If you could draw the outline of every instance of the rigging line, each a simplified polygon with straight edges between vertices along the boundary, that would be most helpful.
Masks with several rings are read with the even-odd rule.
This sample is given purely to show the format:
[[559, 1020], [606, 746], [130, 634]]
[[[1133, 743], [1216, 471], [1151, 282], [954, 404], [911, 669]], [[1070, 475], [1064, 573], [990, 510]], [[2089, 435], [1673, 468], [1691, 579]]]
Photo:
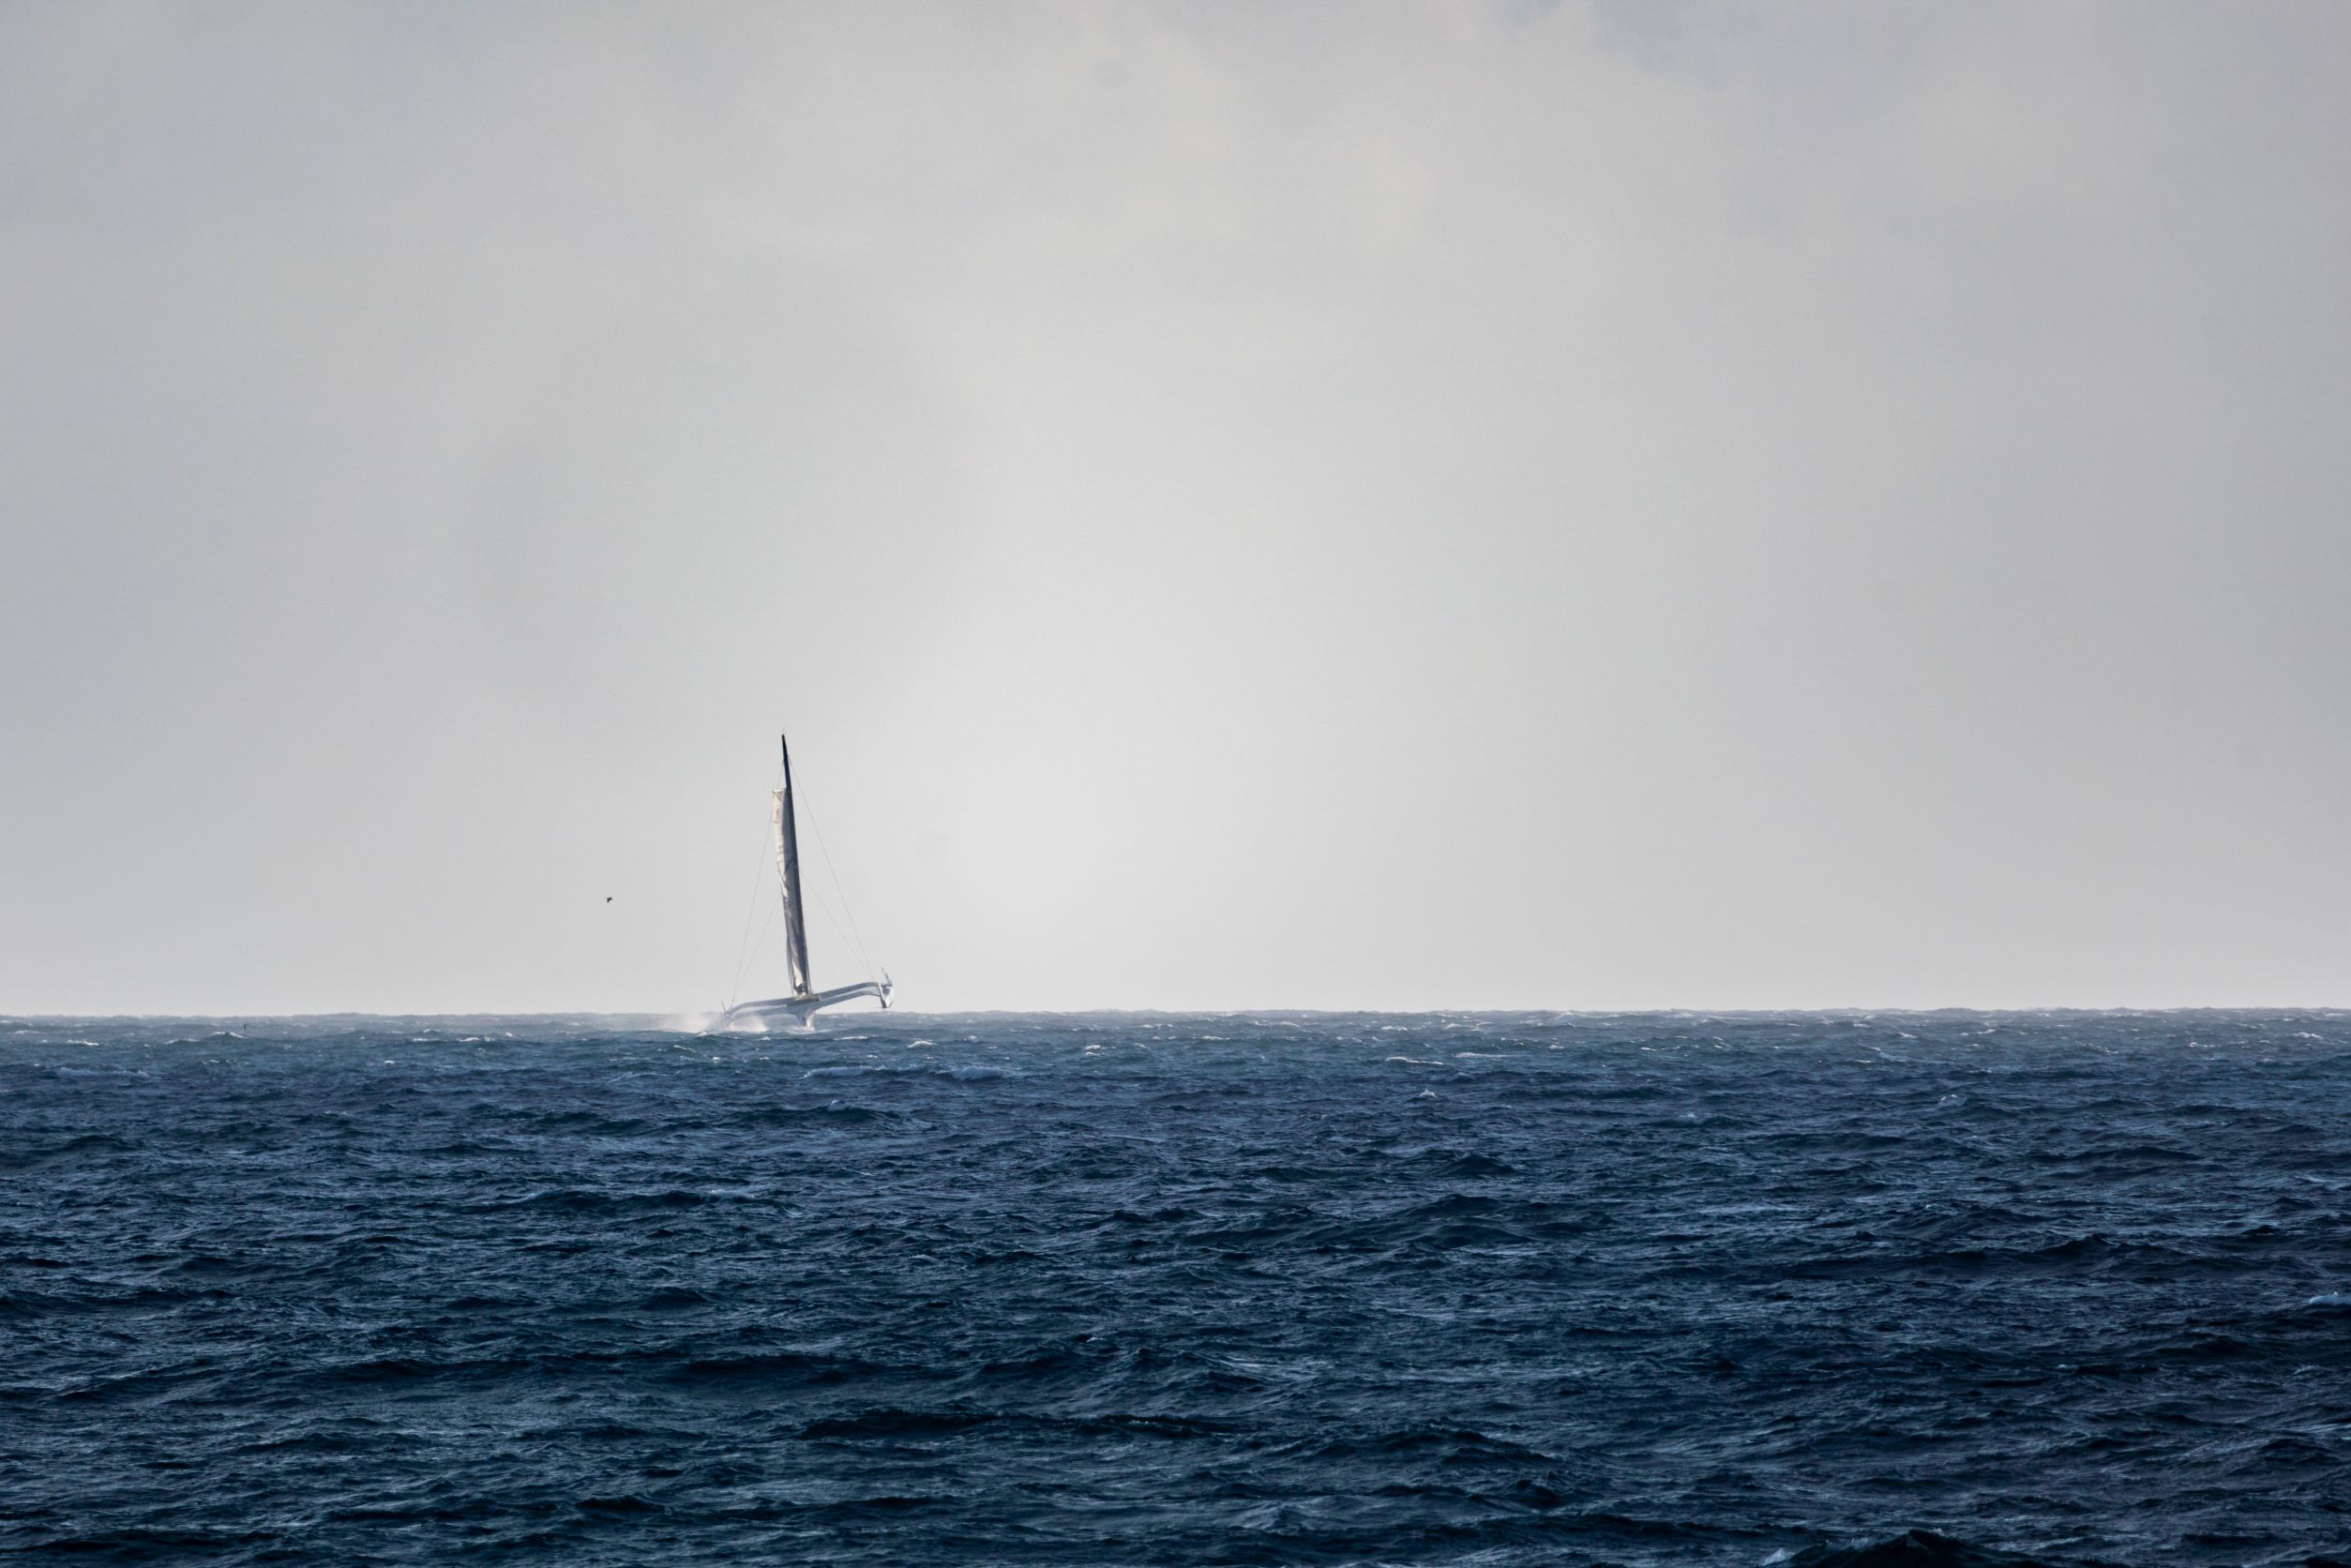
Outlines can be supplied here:
[[750, 904], [747, 908], [738, 949], [738, 957], [726, 1004], [731, 1009], [739, 994], [750, 950], [753, 923], [758, 913], [758, 902], [763, 881], [763, 853], [761, 862], [755, 862], [755, 873]]
[[[819, 824], [812, 812], [808, 814], [809, 825], [818, 841], [821, 852], [848, 924], [850, 934], [868, 979], [876, 978], [878, 972], [863, 942], [849, 901]], [[826, 912], [829, 917], [832, 912], [828, 904]]]
[[[777, 905], [771, 905], [763, 921], [760, 924], [758, 942], [754, 943], [751, 955], [751, 961], [756, 961], [757, 950], [758, 946], [763, 943], [768, 931], [772, 927], [776, 911]], [[744, 978], [744, 974], [739, 972], [735, 987], [739, 993]], [[747, 962], [745, 967], [746, 972], [749, 966]]]
[[854, 917], [821, 830], [812, 814], [809, 820], [826, 867], [849, 926], [851, 934], [868, 979], [876, 978], [877, 972], [859, 933]]
[[[741, 990], [752, 946], [751, 927], [763, 884], [768, 855], [767, 836], [763, 835], [761, 849], [755, 860], [755, 870], [750, 904], [746, 912], [732, 985], [729, 994], [727, 1005], [731, 1008]], [[766, 927], [762, 925], [759, 935], [763, 940]], [[777, 775], [780, 786], [781, 765], [779, 761]]]
[[[845, 926], [841, 913], [836, 910], [833, 899], [826, 897], [821, 882], [812, 883], [804, 882], [803, 895], [820, 912], [823, 918], [825, 931], [843, 947], [856, 949], [863, 959], [862, 947], [856, 941], [851, 923]], [[815, 823], [811, 818], [808, 824], [813, 832]], [[873, 977], [868, 966], [867, 978]]]
[[[803, 888], [824, 919], [824, 929], [836, 940], [848, 938], [851, 934], [835, 910], [831, 900], [825, 897], [821, 887]], [[843, 946], [851, 945], [846, 942], [841, 942]]]

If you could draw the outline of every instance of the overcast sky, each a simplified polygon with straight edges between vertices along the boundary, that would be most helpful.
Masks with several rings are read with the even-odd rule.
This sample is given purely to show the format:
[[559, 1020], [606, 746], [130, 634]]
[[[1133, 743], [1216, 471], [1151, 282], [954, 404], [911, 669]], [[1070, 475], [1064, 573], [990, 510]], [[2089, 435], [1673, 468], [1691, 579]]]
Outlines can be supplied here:
[[[867, 947], [912, 1006], [1516, 1007], [2351, 1003], [2351, 8], [2339, 4], [1289, 4], [1048, 5], [0, 4], [0, 1011], [705, 1009], [728, 999], [762, 858], [776, 731], [791, 731], [819, 888], [828, 851]], [[810, 927], [820, 984], [860, 977], [853, 945], [821, 912]], [[743, 989], [781, 986], [779, 922]]]

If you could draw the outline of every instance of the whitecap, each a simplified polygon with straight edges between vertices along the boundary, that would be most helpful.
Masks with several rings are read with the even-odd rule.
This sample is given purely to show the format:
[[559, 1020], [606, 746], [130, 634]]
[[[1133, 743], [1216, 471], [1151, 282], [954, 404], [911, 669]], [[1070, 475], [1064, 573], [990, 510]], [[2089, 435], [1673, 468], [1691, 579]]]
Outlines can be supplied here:
[[2351, 1292], [2335, 1291], [2324, 1293], [2312, 1297], [2306, 1304], [2313, 1306], [2351, 1306]]

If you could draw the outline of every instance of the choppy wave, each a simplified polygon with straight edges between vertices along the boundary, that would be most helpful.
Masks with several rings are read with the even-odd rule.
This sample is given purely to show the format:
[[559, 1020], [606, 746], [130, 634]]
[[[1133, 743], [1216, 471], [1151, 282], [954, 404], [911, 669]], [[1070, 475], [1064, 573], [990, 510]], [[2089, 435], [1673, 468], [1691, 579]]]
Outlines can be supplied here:
[[2341, 1395], [2351, 1334], [2351, 1020], [2336, 1014], [865, 1017], [801, 1036], [699, 1036], [692, 1018], [0, 1020], [0, 1549], [102, 1560], [437, 1562], [471, 1554], [561, 1562], [1742, 1564], [1791, 1568], [1941, 1568], [2318, 1562], [2351, 1559], [2351, 1443]]

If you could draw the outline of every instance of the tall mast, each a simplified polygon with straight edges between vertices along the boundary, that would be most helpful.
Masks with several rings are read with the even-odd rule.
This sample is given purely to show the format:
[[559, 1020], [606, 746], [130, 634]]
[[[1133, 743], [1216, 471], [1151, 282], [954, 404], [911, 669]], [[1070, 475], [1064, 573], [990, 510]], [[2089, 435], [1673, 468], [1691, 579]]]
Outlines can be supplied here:
[[782, 737], [783, 786], [775, 793], [774, 824], [785, 916], [791, 983], [795, 996], [812, 995], [796, 837], [796, 826], [790, 765], [788, 737]]

